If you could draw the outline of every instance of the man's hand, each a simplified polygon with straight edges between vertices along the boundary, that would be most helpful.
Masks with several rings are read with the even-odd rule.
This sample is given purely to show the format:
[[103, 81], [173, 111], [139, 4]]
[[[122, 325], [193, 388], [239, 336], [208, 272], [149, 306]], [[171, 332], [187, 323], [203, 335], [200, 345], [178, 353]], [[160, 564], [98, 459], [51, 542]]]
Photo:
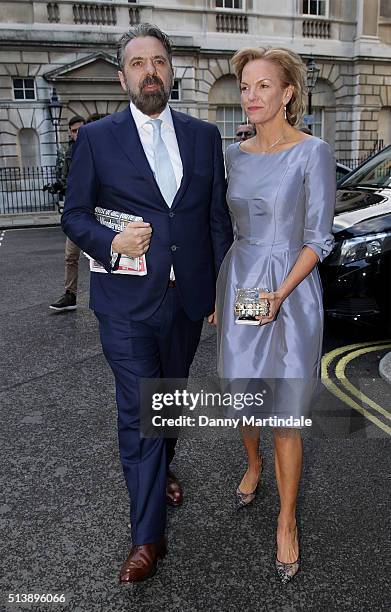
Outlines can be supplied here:
[[116, 235], [112, 242], [112, 248], [113, 252], [123, 254], [132, 257], [139, 257], [146, 253], [149, 247], [152, 231], [150, 224], [145, 222], [138, 221], [128, 223], [123, 231]]
[[208, 316], [208, 323], [216, 326], [217, 324], [217, 319], [216, 310], [215, 312]]

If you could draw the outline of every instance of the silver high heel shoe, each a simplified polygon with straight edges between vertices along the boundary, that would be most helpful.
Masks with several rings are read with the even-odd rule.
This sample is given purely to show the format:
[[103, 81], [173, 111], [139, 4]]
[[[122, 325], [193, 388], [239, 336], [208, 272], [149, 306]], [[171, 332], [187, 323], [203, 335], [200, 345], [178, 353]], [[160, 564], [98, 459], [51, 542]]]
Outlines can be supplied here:
[[[284, 585], [291, 581], [298, 572], [300, 568], [300, 554], [296, 561], [289, 563], [285, 563], [280, 561], [276, 558], [275, 566], [277, 574], [280, 580]], [[295, 529], [297, 531], [297, 525]]]
[[249, 505], [255, 498], [257, 494], [258, 488], [260, 484], [260, 479], [262, 474], [263, 466], [263, 457], [262, 460], [259, 473], [258, 483], [255, 488], [252, 492], [248, 493], [243, 493], [238, 486], [236, 493], [236, 509], [238, 510]]

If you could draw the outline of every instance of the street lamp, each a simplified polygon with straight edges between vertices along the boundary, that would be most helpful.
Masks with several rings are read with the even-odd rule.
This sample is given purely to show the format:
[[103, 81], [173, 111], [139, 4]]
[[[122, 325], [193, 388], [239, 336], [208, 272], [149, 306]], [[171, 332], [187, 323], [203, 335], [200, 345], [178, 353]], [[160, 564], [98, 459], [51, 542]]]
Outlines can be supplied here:
[[56, 147], [57, 151], [59, 148], [58, 127], [60, 123], [62, 111], [62, 105], [59, 100], [55, 88], [53, 88], [51, 97], [48, 105], [50, 117], [51, 122], [55, 129]]
[[[320, 70], [316, 64], [312, 56], [308, 61], [306, 65], [307, 77], [308, 103], [308, 114], [311, 118], [312, 110], [312, 93], [314, 89]], [[312, 132], [312, 119], [309, 125], [309, 128]]]

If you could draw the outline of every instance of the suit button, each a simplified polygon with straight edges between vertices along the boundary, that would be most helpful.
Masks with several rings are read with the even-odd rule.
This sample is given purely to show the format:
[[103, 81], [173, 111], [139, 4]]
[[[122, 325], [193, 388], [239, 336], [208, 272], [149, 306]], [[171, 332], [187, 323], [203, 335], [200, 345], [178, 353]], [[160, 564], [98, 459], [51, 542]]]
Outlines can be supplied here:
[[169, 211], [169, 217], [172, 218], [175, 216], [175, 212], [171, 211], [170, 213]]
[[173, 245], [169, 248], [171, 248], [171, 252], [172, 250], [173, 252], [177, 250], [177, 246], [175, 245]]

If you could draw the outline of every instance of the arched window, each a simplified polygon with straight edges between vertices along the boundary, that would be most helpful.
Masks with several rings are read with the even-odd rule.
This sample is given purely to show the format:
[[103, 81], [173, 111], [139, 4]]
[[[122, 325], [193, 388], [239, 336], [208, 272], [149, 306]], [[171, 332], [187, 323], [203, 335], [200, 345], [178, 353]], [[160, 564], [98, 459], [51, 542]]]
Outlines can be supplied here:
[[242, 110], [240, 106], [218, 106], [216, 110], [216, 123], [221, 135], [223, 143], [223, 149], [225, 150], [227, 146], [235, 141], [235, 135], [237, 126], [243, 122]]
[[21, 167], [36, 167], [41, 165], [41, 158], [39, 137], [35, 129], [30, 128], [22, 128], [18, 134], [18, 149], [20, 164]]
[[243, 114], [240, 103], [240, 94], [236, 79], [233, 75], [224, 75], [215, 82], [210, 90], [208, 99], [210, 112], [209, 113], [209, 120], [217, 124], [223, 141], [223, 147], [224, 149], [235, 140], [235, 132], [238, 125], [243, 122]]

